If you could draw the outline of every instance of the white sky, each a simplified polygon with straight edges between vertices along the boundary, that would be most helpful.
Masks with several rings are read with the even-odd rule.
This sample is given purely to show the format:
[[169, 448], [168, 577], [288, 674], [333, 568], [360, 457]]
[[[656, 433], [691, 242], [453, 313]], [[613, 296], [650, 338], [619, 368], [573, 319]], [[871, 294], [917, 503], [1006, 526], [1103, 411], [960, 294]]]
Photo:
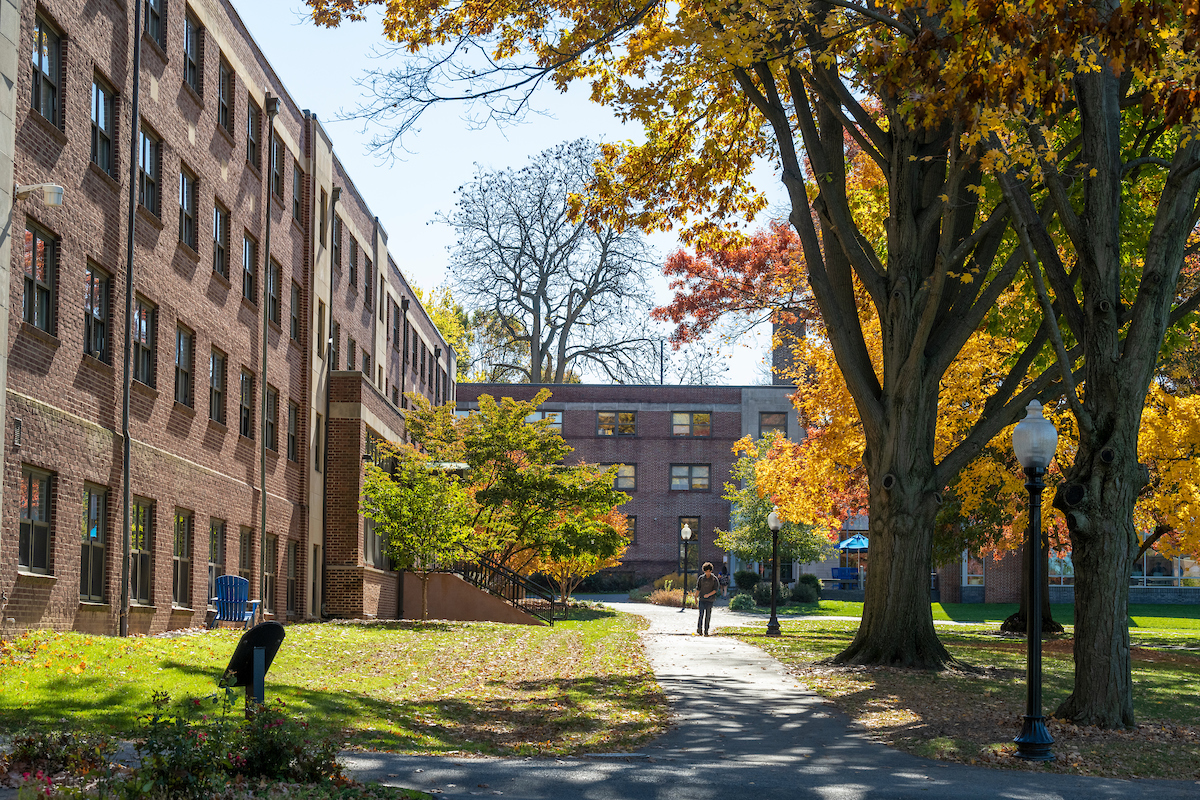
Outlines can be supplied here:
[[[462, 118], [464, 108], [449, 106], [427, 110], [417, 133], [405, 139], [404, 161], [387, 162], [365, 148], [369, 137], [357, 122], [336, 120], [340, 111], [353, 109], [363, 92], [354, 82], [368, 70], [387, 63], [369, 57], [373, 47], [383, 41], [377, 13], [366, 23], [346, 24], [335, 30], [318, 29], [311, 23], [301, 0], [230, 0], [299, 107], [311, 110], [322, 121], [347, 172], [389, 234], [389, 250], [411, 282], [427, 290], [446, 282], [447, 247], [453, 243], [452, 229], [436, 220], [436, 213], [449, 211], [454, 203], [454, 189], [472, 179], [476, 163], [486, 168], [518, 167], [534, 154], [568, 140], [584, 137], [610, 141], [639, 138], [640, 130], [620, 124], [607, 110], [589, 102], [583, 90], [563, 95], [548, 89], [536, 97], [535, 107], [547, 115], [531, 115], [526, 123], [501, 130], [492, 127], [474, 131]], [[770, 330], [724, 348], [729, 366], [724, 384], [758, 383]], [[661, 234], [650, 238], [660, 261], [679, 246], [673, 235]], [[777, 180], [766, 170], [764, 187], [772, 201], [783, 196]], [[660, 303], [669, 300], [665, 279], [658, 273], [652, 281]]]

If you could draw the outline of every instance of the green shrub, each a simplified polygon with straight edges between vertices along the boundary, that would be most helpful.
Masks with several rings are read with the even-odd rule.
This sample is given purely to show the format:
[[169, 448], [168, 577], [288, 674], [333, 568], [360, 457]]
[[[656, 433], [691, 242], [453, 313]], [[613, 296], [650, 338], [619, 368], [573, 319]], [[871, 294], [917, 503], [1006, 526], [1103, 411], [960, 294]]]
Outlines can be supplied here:
[[[818, 601], [820, 597], [822, 587], [820, 579], [816, 576], [811, 574], [801, 574], [792, 593], [792, 599], [799, 602], [810, 603]], [[804, 599], [800, 596], [801, 592], [801, 587], [809, 587], [812, 592], [803, 592], [804, 597], [811, 596], [812, 599]]]
[[755, 572], [747, 570], [739, 570], [734, 573], [734, 581], [738, 589], [744, 592], [751, 592], [761, 579], [759, 575]]
[[740, 593], [733, 596], [730, 601], [729, 608], [732, 611], [753, 611], [755, 608], [755, 602], [750, 594]]
[[[679, 608], [684, 597], [682, 587], [670, 589], [657, 589], [652, 592], [649, 598], [649, 602], [653, 604]], [[687, 600], [689, 608], [695, 608], [696, 606], [694, 595], [689, 592]]]
[[317, 738], [309, 733], [308, 723], [287, 716], [282, 700], [268, 706], [253, 706], [244, 724], [238, 729], [229, 753], [230, 764], [237, 773], [247, 777], [310, 783], [342, 777], [341, 768], [336, 759], [339, 745], [327, 738]]
[[[771, 589], [769, 581], [757, 583], [752, 590], [751, 593], [756, 604], [762, 606], [769, 606], [771, 601]], [[777, 600], [779, 604], [785, 603], [790, 594], [788, 587], [781, 582], [778, 586]]]
[[60, 721], [62, 729], [45, 730], [27, 729], [19, 731], [13, 736], [6, 765], [9, 771], [24, 773], [42, 772], [48, 774], [67, 772], [78, 776], [100, 768], [117, 749], [117, 742], [109, 736], [71, 730], [66, 719]]
[[633, 589], [629, 593], [629, 600], [633, 602], [647, 602], [654, 590], [652, 586], [644, 586]]
[[806, 604], [810, 604], [818, 602], [819, 598], [819, 592], [808, 582], [802, 581], [798, 581], [792, 589], [790, 599], [795, 602]]
[[159, 794], [170, 797], [204, 798], [213, 795], [224, 780], [224, 770], [226, 766], [225, 725], [202, 726], [193, 723], [193, 718], [202, 701], [186, 698], [175, 713], [169, 711], [170, 697], [164, 692], [156, 692], [152, 697], [153, 711], [139, 719], [142, 736], [135, 746], [141, 760], [135, 779], [144, 794]]
[[[654, 581], [653, 587], [656, 589], [682, 589], [684, 582], [684, 576], [679, 572], [668, 574], [663, 576]], [[694, 575], [688, 575], [688, 582], [689, 586], [694, 585], [696, 578]]]

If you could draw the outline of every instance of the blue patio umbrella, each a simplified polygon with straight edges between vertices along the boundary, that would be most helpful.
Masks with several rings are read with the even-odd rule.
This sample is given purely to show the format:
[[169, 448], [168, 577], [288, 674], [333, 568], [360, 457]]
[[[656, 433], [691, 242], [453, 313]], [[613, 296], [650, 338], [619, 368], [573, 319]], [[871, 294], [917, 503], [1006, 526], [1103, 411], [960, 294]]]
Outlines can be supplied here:
[[858, 556], [857, 560], [858, 578], [859, 588], [862, 588], [863, 578], [861, 570], [861, 552], [868, 550], [869, 542], [868, 538], [860, 534], [855, 535], [841, 542], [836, 547], [843, 552], [854, 552]]

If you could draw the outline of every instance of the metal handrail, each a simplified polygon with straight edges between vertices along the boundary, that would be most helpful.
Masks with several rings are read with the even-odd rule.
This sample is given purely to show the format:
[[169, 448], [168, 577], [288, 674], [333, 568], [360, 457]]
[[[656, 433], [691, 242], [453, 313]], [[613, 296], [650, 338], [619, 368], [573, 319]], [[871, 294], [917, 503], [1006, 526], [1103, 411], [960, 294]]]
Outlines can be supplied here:
[[474, 560], [461, 563], [456, 570], [467, 582], [486, 592], [535, 617], [553, 625], [555, 602], [553, 593], [535, 584], [520, 574], [480, 553], [474, 553]]

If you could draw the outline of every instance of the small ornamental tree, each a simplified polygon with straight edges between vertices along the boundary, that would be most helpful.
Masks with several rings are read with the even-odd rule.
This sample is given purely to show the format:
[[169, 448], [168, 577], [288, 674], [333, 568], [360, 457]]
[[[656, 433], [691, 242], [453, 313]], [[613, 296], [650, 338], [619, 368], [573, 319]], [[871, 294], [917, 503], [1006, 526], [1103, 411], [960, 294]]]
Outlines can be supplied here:
[[[733, 469], [733, 478], [741, 484], [726, 483], [724, 496], [732, 505], [730, 531], [717, 531], [716, 545], [745, 561], [768, 562], [772, 554], [772, 536], [766, 519], [776, 504], [771, 496], [760, 494], [755, 468], [759, 460], [767, 457], [775, 440], [782, 437], [776, 433], [758, 440], [745, 437], [735, 444], [734, 451], [741, 454]], [[779, 532], [779, 554], [781, 561], [807, 563], [824, 560], [835, 552], [833, 541], [815, 526], [785, 520]]]
[[581, 514], [565, 514], [554, 540], [532, 565], [533, 571], [543, 573], [554, 582], [561, 600], [565, 606], [573, 592], [584, 579], [604, 569], [618, 566], [629, 544], [627, 518], [615, 509], [606, 515], [592, 516]]
[[378, 448], [382, 463], [395, 463], [391, 473], [376, 463], [366, 464], [361, 497], [361, 512], [375, 522], [375, 530], [382, 538], [384, 551], [396, 569], [412, 571], [422, 582], [422, 621], [428, 617], [428, 583], [431, 574], [463, 558], [470, 533], [471, 503], [468, 495], [457, 477], [442, 470], [427, 456], [410, 447], [381, 443]]

